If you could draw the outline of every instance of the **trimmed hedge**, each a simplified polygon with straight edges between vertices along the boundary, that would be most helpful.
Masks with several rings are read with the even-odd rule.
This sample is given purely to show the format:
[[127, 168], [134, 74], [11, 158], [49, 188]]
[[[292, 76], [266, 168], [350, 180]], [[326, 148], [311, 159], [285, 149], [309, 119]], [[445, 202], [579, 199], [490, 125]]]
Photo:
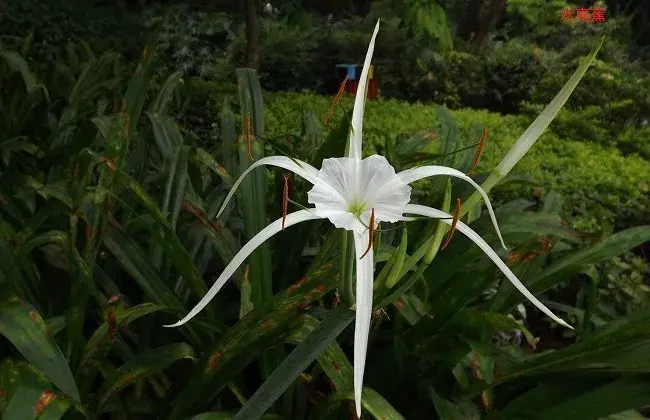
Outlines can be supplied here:
[[[563, 138], [554, 133], [552, 125], [514, 169], [514, 173], [532, 177], [545, 187], [559, 192], [566, 196], [564, 214], [571, 219], [574, 227], [593, 232], [610, 227], [617, 229], [650, 222], [650, 162], [636, 155], [623, 156], [617, 148], [591, 143], [583, 138]], [[388, 138], [404, 133], [435, 130], [437, 122], [434, 106], [416, 103], [410, 104], [395, 100], [367, 101], [364, 122], [365, 153], [375, 153], [375, 146], [382, 146]], [[505, 116], [480, 110], [463, 109], [451, 112], [462, 129], [467, 129], [471, 123], [484, 123], [489, 129], [488, 143], [477, 172], [487, 172], [496, 165], [532, 121], [530, 117], [509, 115]], [[265, 97], [265, 114], [266, 136], [284, 138], [286, 134], [297, 134], [300, 130], [302, 116], [305, 109], [311, 109], [321, 120], [326, 114], [332, 98], [307, 92], [299, 93], [267, 93]], [[493, 195], [499, 200], [532, 193], [532, 186], [505, 185], [496, 189]], [[291, 149], [300, 156], [306, 156], [310, 151], [293, 143]], [[352, 97], [346, 97], [340, 102], [345, 109], [352, 109]], [[642, 132], [636, 141], [643, 143]], [[339, 108], [336, 115], [342, 115]]]

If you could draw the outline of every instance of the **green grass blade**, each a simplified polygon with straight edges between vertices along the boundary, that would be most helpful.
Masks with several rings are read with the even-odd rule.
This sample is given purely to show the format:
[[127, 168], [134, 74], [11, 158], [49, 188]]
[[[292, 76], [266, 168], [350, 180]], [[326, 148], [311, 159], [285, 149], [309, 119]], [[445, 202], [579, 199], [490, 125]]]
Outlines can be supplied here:
[[155, 303], [160, 304], [173, 309], [180, 309], [181, 305], [177, 297], [161, 278], [156, 270], [151, 264], [149, 256], [142, 250], [138, 244], [125, 234], [123, 230], [114, 228], [107, 231], [104, 237], [104, 243], [108, 249], [122, 266], [127, 273], [136, 281], [147, 297]]
[[173, 98], [176, 91], [184, 83], [182, 78], [183, 72], [181, 71], [177, 71], [168, 77], [161, 87], [156, 97], [149, 107], [149, 112], [155, 114], [166, 114], [169, 108], [169, 104]]
[[151, 123], [154, 136], [154, 140], [163, 158], [167, 159], [169, 155], [174, 148], [179, 146], [183, 143], [183, 139], [177, 125], [170, 117], [162, 115], [150, 113], [148, 116]]
[[[246, 137], [249, 133], [243, 133], [239, 143], [239, 174], [249, 167], [252, 162], [249, 158], [258, 159], [262, 157], [263, 120], [261, 106], [261, 93], [257, 79], [257, 73], [250, 69], [237, 69], [242, 119], [250, 118], [250, 128], [257, 136], [251, 134], [249, 140], [252, 146], [247, 145]], [[266, 191], [267, 183], [264, 170], [257, 170], [242, 182], [240, 207], [244, 220], [247, 239], [251, 238], [266, 226]], [[249, 256], [251, 271], [252, 299], [254, 305], [260, 306], [273, 295], [270, 261], [270, 252], [268, 244], [264, 244]]]
[[[404, 417], [385, 399], [378, 393], [371, 388], [365, 387], [362, 393], [362, 407], [370, 413], [376, 420], [404, 420]], [[341, 391], [333, 395], [328, 401], [329, 404], [338, 403], [345, 401], [354, 400], [354, 396], [352, 391], [348, 392]]]
[[293, 382], [325, 349], [352, 321], [355, 317], [355, 312], [340, 306], [330, 312], [318, 325], [288, 356], [276, 369], [236, 415], [235, 420], [244, 420], [260, 418]]
[[38, 312], [31, 305], [14, 298], [2, 303], [0, 311], [0, 333], [6, 337], [20, 352], [27, 360], [42, 370], [51, 381], [64, 392], [75, 400], [80, 402], [80, 395], [67, 362], [53, 338], [49, 334], [45, 323]]
[[233, 181], [232, 177], [225, 167], [221, 165], [204, 149], [199, 147], [200, 148], [196, 148], [192, 156], [192, 160], [197, 163], [205, 167], [219, 176], [224, 183], [229, 187], [233, 185]]
[[[165, 165], [166, 180], [162, 202], [162, 212], [166, 215], [171, 230], [175, 231], [184, 195], [188, 177], [189, 146], [175, 146], [166, 160]], [[163, 250], [160, 245], [154, 242], [153, 244], [152, 259], [154, 266], [161, 271], [162, 277], [166, 279], [169, 274], [169, 265], [163, 263]]]
[[[615, 234], [592, 246], [574, 252], [558, 260], [543, 270], [526, 284], [527, 288], [533, 293], [540, 293], [560, 282], [565, 281], [585, 266], [608, 260], [636, 247], [650, 240], [650, 226], [639, 226]], [[512, 293], [506, 301], [505, 307], [510, 307], [515, 305], [523, 299], [519, 293]]]
[[592, 419], [601, 419], [606, 416], [626, 410], [646, 406], [650, 400], [650, 383], [647, 375], [635, 375], [605, 382], [595, 376], [591, 382], [586, 378], [558, 380], [549, 380], [518, 397], [512, 401], [499, 413], [503, 419], [514, 418], [538, 418], [562, 420], [569, 420], [577, 418]]
[[463, 420], [466, 418], [464, 414], [459, 407], [455, 405], [451, 402], [444, 398], [438, 395], [432, 387], [429, 387], [429, 393], [431, 398], [434, 404], [435, 408], [440, 420]]
[[[245, 133], [247, 127], [243, 127], [243, 133], [238, 146], [239, 163], [238, 168], [240, 174], [252, 164], [251, 158], [257, 160], [264, 156], [264, 126], [262, 106], [262, 96], [257, 73], [254, 69], [237, 69], [238, 86], [242, 119], [249, 121], [249, 128], [253, 133]], [[266, 208], [266, 191], [267, 187], [266, 170], [258, 169], [248, 176], [241, 185], [241, 199], [239, 206], [244, 219], [244, 223], [247, 239], [251, 239], [267, 225]], [[251, 299], [254, 307], [260, 307], [273, 297], [273, 289], [271, 255], [269, 243], [264, 243], [251, 254], [248, 260], [250, 265]], [[283, 350], [279, 348], [263, 354], [261, 363], [263, 376], [267, 378], [284, 357]]]
[[122, 111], [128, 116], [128, 132], [132, 134], [136, 133], [138, 124], [147, 96], [147, 91], [153, 71], [153, 65], [158, 37], [156, 33], [152, 33], [149, 37], [141, 55], [141, 59], [136, 68], [135, 72], [130, 79], [124, 97], [123, 107]]
[[234, 114], [228, 105], [227, 101], [225, 101], [220, 114], [221, 122], [221, 158], [228, 173], [233, 174], [235, 169], [233, 161], [233, 148], [237, 139], [235, 115]]
[[7, 51], [3, 49], [0, 49], [0, 55], [11, 71], [20, 73], [24, 82], [25, 88], [28, 93], [34, 91], [38, 86], [37, 80], [33, 73], [31, 72], [27, 63], [18, 53], [11, 51]]
[[99, 404], [103, 405], [114, 395], [122, 389], [130, 385], [137, 380], [148, 377], [161, 371], [177, 361], [184, 359], [195, 360], [195, 353], [193, 348], [187, 343], [175, 343], [137, 354], [134, 358], [128, 361], [118, 369], [116, 376], [108, 379], [103, 388], [99, 393]]

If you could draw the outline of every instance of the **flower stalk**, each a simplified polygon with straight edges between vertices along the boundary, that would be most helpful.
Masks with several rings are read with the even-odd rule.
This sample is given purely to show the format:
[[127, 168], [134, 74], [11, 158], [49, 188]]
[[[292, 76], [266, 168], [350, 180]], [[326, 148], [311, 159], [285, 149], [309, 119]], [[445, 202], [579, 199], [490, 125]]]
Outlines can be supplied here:
[[354, 277], [355, 255], [354, 244], [354, 237], [352, 233], [346, 230], [341, 230], [340, 259], [340, 281], [339, 292], [341, 301], [349, 307], [353, 307], [355, 302], [355, 297], [354, 288], [355, 284]]

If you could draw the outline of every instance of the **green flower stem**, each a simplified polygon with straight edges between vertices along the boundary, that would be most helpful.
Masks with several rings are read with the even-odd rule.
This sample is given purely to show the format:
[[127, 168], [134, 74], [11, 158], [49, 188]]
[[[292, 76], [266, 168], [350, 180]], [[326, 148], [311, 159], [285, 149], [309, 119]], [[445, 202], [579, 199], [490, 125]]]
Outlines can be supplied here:
[[355, 258], [355, 250], [353, 232], [344, 230], [342, 230], [341, 233], [340, 256], [340, 283], [339, 290], [342, 301], [349, 307], [354, 306], [355, 298], [354, 288], [355, 284], [354, 274]]

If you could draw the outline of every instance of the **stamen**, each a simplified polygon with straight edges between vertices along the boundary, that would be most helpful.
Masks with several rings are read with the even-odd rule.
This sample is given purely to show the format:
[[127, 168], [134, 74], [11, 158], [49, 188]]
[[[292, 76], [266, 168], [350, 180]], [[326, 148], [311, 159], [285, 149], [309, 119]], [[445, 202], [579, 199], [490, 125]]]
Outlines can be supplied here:
[[455, 232], [457, 223], [459, 218], [461, 207], [461, 201], [458, 197], [455, 210], [453, 215], [453, 219], [450, 230], [449, 234], [444, 244], [442, 245], [441, 250], [444, 250], [449, 244]]
[[326, 116], [324, 119], [324, 125], [327, 125], [330, 117], [331, 117], [334, 111], [336, 106], [339, 102], [344, 92], [346, 84], [347, 84], [348, 80], [348, 76], [346, 75], [345, 79], [343, 81], [340, 86], [338, 91], [332, 103], [329, 108]]
[[287, 214], [288, 209], [289, 195], [289, 176], [284, 174], [283, 202], [282, 205], [282, 230], [284, 230], [285, 226], [285, 222]]
[[244, 136], [246, 143], [247, 151], [249, 159], [252, 161], [254, 160], [252, 154], [252, 138], [250, 118], [250, 113], [247, 113], [247, 114], [244, 118], [243, 124]]
[[472, 162], [472, 164], [471, 168], [467, 174], [469, 176], [470, 176], [477, 166], [484, 150], [484, 147], [487, 139], [488, 131], [486, 127], [485, 127], [480, 138], [477, 150], [477, 152]]
[[373, 207], [370, 219], [369, 228], [369, 242], [368, 247], [361, 257], [359, 258], [362, 259], [368, 254], [373, 245], [374, 239], [374, 230], [375, 210]]

